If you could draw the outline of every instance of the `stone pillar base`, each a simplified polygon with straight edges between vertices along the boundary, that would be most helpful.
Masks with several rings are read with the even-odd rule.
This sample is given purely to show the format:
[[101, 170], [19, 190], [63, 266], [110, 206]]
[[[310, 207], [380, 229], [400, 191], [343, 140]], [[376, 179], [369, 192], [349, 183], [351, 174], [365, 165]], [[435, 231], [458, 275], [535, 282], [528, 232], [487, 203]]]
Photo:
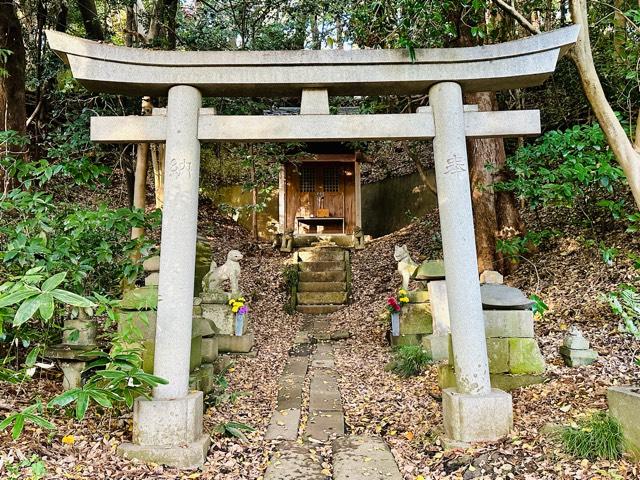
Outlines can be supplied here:
[[495, 441], [507, 435], [512, 428], [513, 420], [512, 398], [510, 394], [493, 388], [490, 393], [476, 395], [459, 393], [456, 389], [449, 388], [444, 390], [442, 399], [443, 409], [443, 418], [446, 437], [456, 442], [486, 442]]
[[118, 449], [118, 453], [127, 458], [136, 458], [143, 461], [183, 468], [192, 468], [200, 466], [204, 463], [210, 442], [209, 436], [203, 433], [203, 393], [198, 391], [181, 398], [166, 400], [149, 400], [141, 398], [136, 399], [133, 412], [133, 443], [121, 444]]
[[146, 463], [152, 463], [186, 469], [191, 469], [200, 467], [205, 463], [210, 443], [210, 439], [209, 435], [203, 434], [195, 441], [183, 445], [170, 447], [164, 446], [140, 445], [129, 443], [122, 443], [117, 448], [117, 454], [128, 459], [137, 459]]

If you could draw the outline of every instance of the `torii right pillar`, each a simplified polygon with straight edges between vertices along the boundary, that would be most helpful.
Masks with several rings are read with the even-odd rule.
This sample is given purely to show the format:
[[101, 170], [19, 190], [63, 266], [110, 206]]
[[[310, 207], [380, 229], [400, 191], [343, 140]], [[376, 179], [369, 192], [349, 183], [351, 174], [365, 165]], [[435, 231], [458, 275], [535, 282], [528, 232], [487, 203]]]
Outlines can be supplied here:
[[442, 82], [431, 87], [429, 93], [435, 126], [434, 149], [435, 166], [447, 291], [457, 388], [446, 388], [443, 393], [443, 416], [446, 437], [454, 442], [469, 442], [494, 441], [508, 434], [513, 425], [513, 412], [511, 395], [503, 391], [491, 388], [478, 271], [467, 156], [462, 90], [459, 84], [452, 82]]

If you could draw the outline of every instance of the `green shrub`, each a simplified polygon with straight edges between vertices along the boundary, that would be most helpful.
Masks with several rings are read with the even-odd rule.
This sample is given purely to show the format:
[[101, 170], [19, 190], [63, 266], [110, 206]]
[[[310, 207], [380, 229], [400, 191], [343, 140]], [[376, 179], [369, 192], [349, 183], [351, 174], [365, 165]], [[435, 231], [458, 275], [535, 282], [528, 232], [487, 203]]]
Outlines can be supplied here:
[[604, 298], [609, 304], [612, 311], [622, 319], [621, 330], [632, 334], [638, 339], [640, 339], [640, 296], [635, 287], [625, 284], [621, 284], [614, 291], [607, 294]]
[[606, 412], [597, 412], [589, 417], [579, 422], [578, 426], [569, 426], [562, 429], [559, 433], [561, 441], [566, 451], [574, 456], [591, 460], [603, 459], [612, 460], [618, 459], [622, 454], [624, 445], [622, 429], [619, 423]]
[[427, 365], [431, 363], [432, 359], [428, 353], [421, 346], [411, 345], [404, 346], [401, 346], [396, 349], [392, 360], [387, 366], [387, 370], [388, 370], [402, 377], [407, 377], [419, 375]]

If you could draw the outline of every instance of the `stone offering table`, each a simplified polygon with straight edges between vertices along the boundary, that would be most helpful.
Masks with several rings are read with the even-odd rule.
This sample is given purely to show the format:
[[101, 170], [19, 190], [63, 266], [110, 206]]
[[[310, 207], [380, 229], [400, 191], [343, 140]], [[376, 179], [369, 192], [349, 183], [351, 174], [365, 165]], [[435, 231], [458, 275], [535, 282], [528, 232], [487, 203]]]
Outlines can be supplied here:
[[242, 335], [236, 335], [236, 313], [232, 312], [229, 301], [243, 296], [239, 294], [235, 295], [226, 292], [204, 293], [194, 299], [194, 319], [201, 318], [208, 326], [210, 333], [203, 338], [206, 354], [209, 358], [220, 353], [249, 353], [254, 345], [254, 333], [249, 331], [250, 323], [249, 313], [244, 314], [243, 326], [241, 331]]

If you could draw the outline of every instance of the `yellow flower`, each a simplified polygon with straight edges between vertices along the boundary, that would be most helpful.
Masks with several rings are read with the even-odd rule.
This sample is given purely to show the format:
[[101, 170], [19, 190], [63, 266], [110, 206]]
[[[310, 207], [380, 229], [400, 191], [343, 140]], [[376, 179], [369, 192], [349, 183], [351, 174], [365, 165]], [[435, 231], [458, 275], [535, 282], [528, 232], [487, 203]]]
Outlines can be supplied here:
[[409, 298], [407, 297], [401, 297], [399, 298], [400, 302], [404, 303], [408, 303], [409, 302]]
[[63, 444], [72, 445], [75, 443], [75, 439], [73, 435], [67, 435], [62, 438], [62, 442]]
[[232, 312], [235, 313], [237, 313], [240, 307], [236, 305], [235, 304], [232, 308]]
[[231, 305], [236, 301], [233, 299], [229, 299], [228, 304]]
[[399, 292], [400, 295], [405, 296], [406, 296], [408, 292], [406, 290], [402, 289], [400, 289]]
[[241, 297], [237, 299], [239, 300], [237, 301], [244, 302], [245, 302], [245, 299], [242, 297]]

